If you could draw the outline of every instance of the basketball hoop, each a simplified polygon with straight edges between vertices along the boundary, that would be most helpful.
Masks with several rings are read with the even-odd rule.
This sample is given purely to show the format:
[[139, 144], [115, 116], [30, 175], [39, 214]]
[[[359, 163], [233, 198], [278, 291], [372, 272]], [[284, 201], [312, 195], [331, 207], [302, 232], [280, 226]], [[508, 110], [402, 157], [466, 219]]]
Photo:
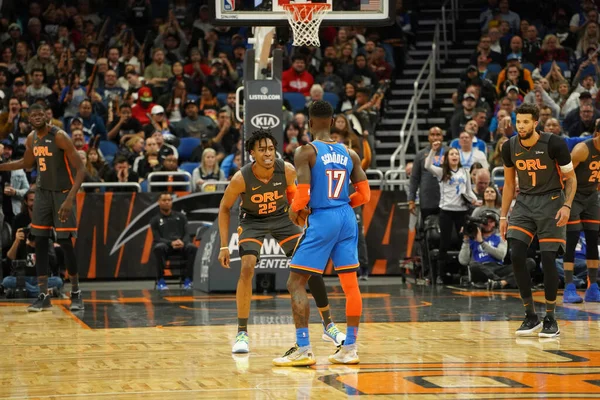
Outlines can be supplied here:
[[331, 5], [326, 3], [291, 3], [282, 5], [293, 31], [293, 46], [312, 46], [319, 47], [320, 43], [318, 34], [320, 25], [324, 17], [331, 9]]

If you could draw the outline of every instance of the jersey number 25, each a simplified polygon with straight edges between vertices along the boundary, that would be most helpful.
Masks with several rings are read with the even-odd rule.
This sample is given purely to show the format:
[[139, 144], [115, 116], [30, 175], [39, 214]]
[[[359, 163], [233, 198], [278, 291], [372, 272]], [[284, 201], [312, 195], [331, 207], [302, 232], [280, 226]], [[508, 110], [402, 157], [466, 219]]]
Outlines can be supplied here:
[[339, 198], [343, 185], [346, 180], [346, 176], [347, 170], [325, 170], [328, 178], [328, 198], [335, 199]]

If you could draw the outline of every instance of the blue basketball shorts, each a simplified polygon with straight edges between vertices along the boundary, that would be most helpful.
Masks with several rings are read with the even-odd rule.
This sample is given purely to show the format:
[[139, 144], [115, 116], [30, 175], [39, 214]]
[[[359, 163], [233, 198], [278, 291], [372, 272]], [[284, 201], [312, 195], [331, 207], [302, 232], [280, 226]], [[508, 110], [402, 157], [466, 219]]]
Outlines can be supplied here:
[[344, 205], [339, 207], [323, 209], [313, 209], [307, 220], [307, 227], [299, 241], [290, 263], [291, 270], [298, 273], [319, 275], [323, 273], [330, 258], [337, 273], [357, 271], [359, 265], [357, 245], [358, 239], [358, 227], [355, 214], [349, 205]]

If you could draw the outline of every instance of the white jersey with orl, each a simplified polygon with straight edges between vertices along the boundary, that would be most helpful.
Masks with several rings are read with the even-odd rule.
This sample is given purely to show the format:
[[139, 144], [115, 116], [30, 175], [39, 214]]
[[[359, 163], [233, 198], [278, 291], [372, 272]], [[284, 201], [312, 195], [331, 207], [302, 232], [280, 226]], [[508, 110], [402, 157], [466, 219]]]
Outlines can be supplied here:
[[36, 160], [38, 174], [36, 181], [37, 187], [47, 190], [61, 192], [70, 190], [73, 185], [73, 180], [72, 169], [70, 165], [65, 152], [56, 144], [56, 136], [61, 130], [53, 126], [48, 129], [48, 133], [42, 137], [37, 136], [37, 131], [34, 131], [32, 151]]
[[542, 195], [564, 189], [560, 170], [560, 166], [568, 165], [572, 160], [565, 140], [551, 133], [541, 133], [537, 142], [529, 148], [523, 146], [517, 134], [502, 146], [502, 157], [505, 167], [515, 168], [517, 173], [520, 193], [531, 195]]

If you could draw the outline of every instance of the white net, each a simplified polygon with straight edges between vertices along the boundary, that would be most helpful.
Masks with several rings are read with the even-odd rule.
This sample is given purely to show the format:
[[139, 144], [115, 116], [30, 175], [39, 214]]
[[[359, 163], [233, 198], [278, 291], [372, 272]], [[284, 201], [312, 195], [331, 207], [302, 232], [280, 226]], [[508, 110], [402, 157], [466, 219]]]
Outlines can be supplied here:
[[313, 46], [320, 47], [319, 34], [319, 27], [326, 13], [330, 12], [331, 6], [325, 3], [296, 3], [283, 5], [283, 8], [287, 16], [293, 32], [293, 46]]

